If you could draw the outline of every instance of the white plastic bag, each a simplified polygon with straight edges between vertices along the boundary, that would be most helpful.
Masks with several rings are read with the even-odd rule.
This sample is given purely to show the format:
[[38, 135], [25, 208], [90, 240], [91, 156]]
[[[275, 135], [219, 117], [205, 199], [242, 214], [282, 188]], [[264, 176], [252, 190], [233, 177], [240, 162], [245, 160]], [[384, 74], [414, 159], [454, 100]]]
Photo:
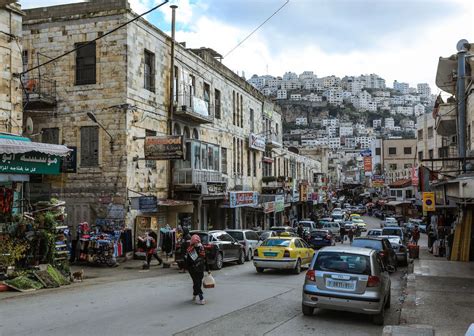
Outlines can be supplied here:
[[211, 274], [209, 273], [208, 275], [204, 277], [203, 282], [203, 287], [206, 288], [214, 288], [215, 286], [215, 280]]

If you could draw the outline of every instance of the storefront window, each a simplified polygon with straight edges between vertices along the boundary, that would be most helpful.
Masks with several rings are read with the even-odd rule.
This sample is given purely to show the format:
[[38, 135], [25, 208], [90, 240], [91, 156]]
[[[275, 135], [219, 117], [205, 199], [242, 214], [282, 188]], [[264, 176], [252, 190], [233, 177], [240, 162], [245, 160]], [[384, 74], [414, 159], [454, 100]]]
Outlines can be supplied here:
[[214, 154], [214, 166], [213, 170], [218, 171], [219, 171], [219, 161], [220, 163], [219, 156], [219, 147], [217, 146], [213, 146]]
[[201, 152], [202, 166], [201, 168], [206, 170], [207, 168], [208, 170], [207, 149], [207, 144], [201, 144]]
[[193, 169], [201, 169], [200, 148], [201, 147], [199, 142], [193, 142], [192, 145], [192, 149], [193, 165]]

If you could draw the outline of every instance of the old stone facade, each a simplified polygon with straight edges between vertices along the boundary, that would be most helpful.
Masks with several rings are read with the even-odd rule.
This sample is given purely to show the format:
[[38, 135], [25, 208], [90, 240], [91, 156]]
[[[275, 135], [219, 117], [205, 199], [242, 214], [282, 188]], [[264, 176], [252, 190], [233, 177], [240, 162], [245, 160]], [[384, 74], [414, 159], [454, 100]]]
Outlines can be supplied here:
[[[36, 96], [24, 112], [34, 120], [34, 133], [41, 133], [43, 142], [58, 142], [76, 148], [77, 162], [58, 178], [39, 181], [50, 185], [50, 191], [68, 202], [69, 221], [91, 221], [109, 216], [112, 207], [114, 219], [131, 228], [137, 216], [155, 217], [158, 226], [175, 225], [190, 219], [194, 228], [252, 227], [258, 219], [259, 206], [235, 206], [229, 198], [240, 195], [253, 196], [262, 191], [262, 174], [265, 157], [275, 165], [281, 161], [271, 159], [281, 154], [281, 115], [274, 105], [245, 81], [219, 62], [217, 53], [205, 48], [192, 50], [176, 43], [174, 67], [173, 119], [169, 119], [170, 104], [171, 42], [169, 37], [145, 20], [140, 19], [86, 46], [80, 44], [92, 41], [135, 17], [126, 0], [96, 1], [49, 7], [47, 13], [42, 8], [27, 10], [23, 26], [25, 54], [30, 68], [75, 48], [80, 48], [56, 61], [29, 73], [38, 83], [45, 81], [52, 84], [54, 97]], [[185, 138], [186, 160], [168, 161], [148, 161], [144, 155], [144, 137], [156, 135], [169, 135], [170, 131]], [[284, 155], [288, 160], [299, 161], [296, 179], [309, 179], [318, 166], [314, 161], [286, 151]], [[144, 195], [154, 195], [160, 200], [157, 213], [148, 214], [140, 212], [134, 205], [134, 199]], [[262, 148], [249, 148], [249, 134], [266, 139]], [[36, 197], [48, 192], [44, 188]]]
[[21, 47], [22, 27], [21, 23], [23, 14], [18, 4], [9, 4], [7, 5], [0, 5], [0, 97], [0, 131], [18, 134], [22, 134], [22, 91], [20, 79], [16, 75], [22, 72], [22, 52]]

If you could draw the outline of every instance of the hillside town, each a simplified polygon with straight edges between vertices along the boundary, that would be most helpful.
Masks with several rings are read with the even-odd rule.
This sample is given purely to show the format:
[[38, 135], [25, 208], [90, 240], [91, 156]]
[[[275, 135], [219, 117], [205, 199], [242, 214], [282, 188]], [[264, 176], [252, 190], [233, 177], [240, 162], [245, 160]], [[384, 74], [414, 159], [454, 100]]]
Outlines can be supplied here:
[[[472, 280], [474, 276], [474, 93], [472, 77], [474, 44], [462, 39], [440, 58], [429, 76], [436, 79], [415, 84], [396, 80], [388, 85], [382, 74], [319, 77], [312, 71], [246, 77], [226, 63], [227, 54], [207, 45], [197, 47], [176, 38], [188, 10], [210, 10], [188, 1], [154, 3], [146, 10], [132, 0], [47, 0], [42, 4], [10, 0], [0, 4], [0, 314], [0, 335], [145, 335], [309, 335], [474, 335]], [[257, 30], [287, 5], [287, 0]], [[235, 47], [253, 36], [254, 30]], [[457, 313], [451, 322], [448, 311]]]

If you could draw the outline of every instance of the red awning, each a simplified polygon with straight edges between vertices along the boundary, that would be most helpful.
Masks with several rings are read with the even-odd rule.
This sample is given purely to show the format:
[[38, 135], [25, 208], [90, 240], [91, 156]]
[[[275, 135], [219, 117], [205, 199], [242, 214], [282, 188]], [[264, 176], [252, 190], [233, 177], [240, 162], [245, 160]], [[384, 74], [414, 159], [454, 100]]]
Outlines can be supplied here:
[[389, 185], [390, 188], [403, 188], [408, 187], [412, 185], [412, 180], [410, 179], [400, 179], [395, 181], [390, 184]]

